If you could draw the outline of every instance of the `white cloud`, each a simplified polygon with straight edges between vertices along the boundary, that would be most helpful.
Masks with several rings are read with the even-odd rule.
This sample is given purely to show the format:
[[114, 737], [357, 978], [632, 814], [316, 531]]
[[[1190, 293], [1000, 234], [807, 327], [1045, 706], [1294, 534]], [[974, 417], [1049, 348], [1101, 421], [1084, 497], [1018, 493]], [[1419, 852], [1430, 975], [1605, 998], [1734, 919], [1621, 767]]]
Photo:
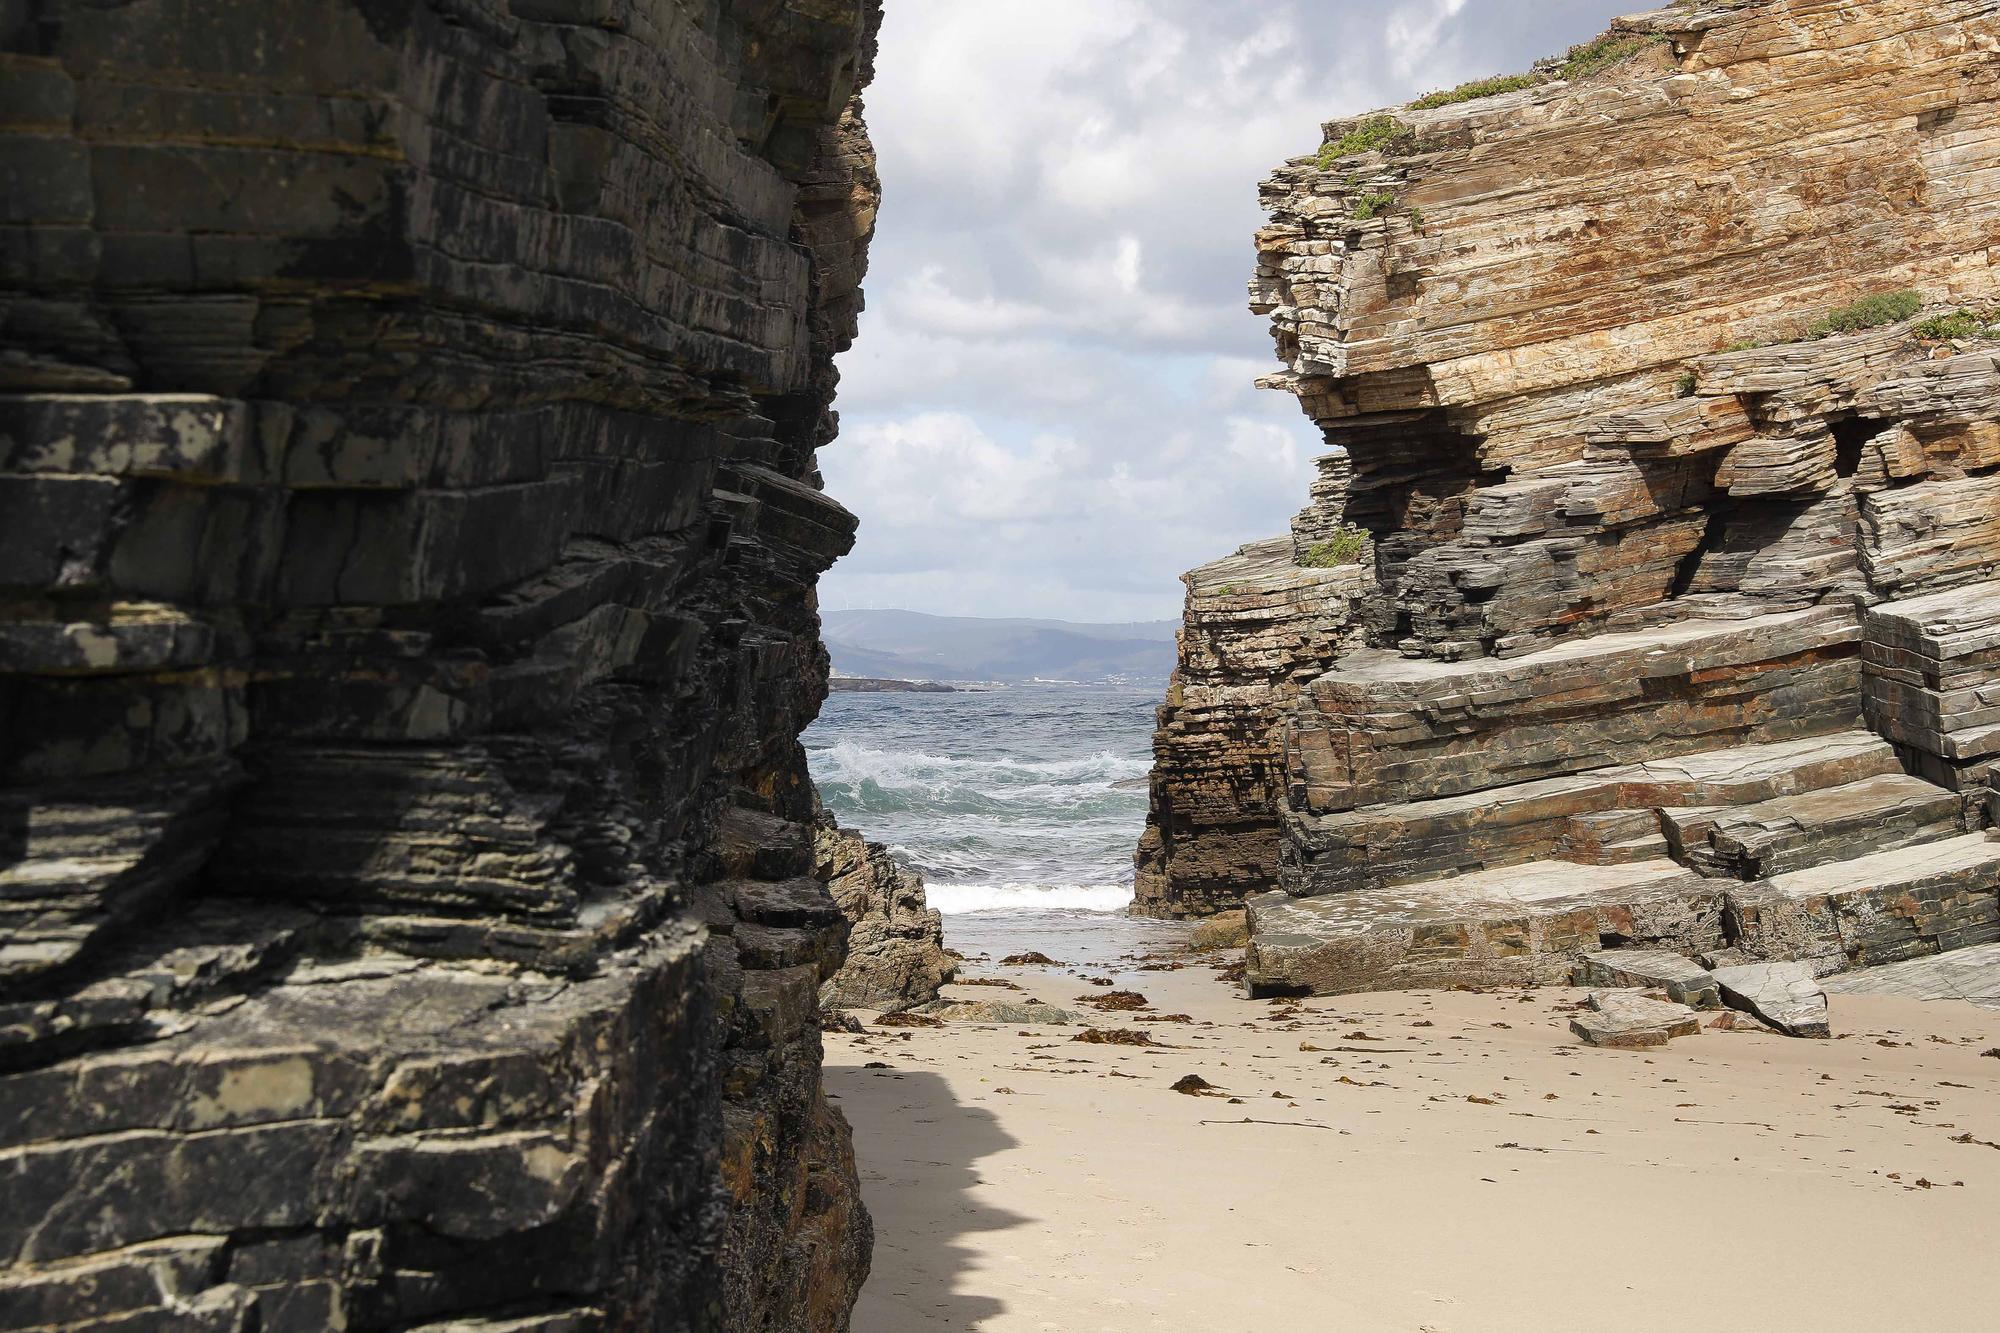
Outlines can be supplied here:
[[971, 417], [962, 413], [924, 412], [903, 420], [869, 421], [852, 432], [851, 463], [840, 471], [856, 494], [866, 494], [884, 513], [883, 521], [893, 527], [962, 529], [967, 524], [1047, 522], [1075, 516], [1082, 498], [1064, 482], [1080, 469], [1086, 457], [1072, 438], [1038, 434], [1018, 449], [1004, 448], [989, 437]]
[[1450, 24], [1465, 8], [1466, 0], [1419, 0], [1399, 7], [1386, 25], [1385, 36], [1391, 66], [1400, 79], [1418, 78], [1433, 57]]
[[1260, 180], [1278, 162], [1316, 149], [1319, 123], [1483, 74], [1518, 68], [1597, 31], [1630, 0], [1541, 0], [1532, 9], [1504, 0], [1006, 0], [902, 0], [889, 6], [868, 112], [885, 189], [859, 342], [841, 361], [843, 435], [820, 456], [830, 490], [864, 520], [858, 549], [823, 581], [827, 606], [899, 605], [934, 611], [1119, 619], [1176, 615], [1180, 571], [1282, 530], [1303, 501], [1320, 438], [1290, 399], [1250, 387], [1273, 363], [1265, 324], [1244, 309]]

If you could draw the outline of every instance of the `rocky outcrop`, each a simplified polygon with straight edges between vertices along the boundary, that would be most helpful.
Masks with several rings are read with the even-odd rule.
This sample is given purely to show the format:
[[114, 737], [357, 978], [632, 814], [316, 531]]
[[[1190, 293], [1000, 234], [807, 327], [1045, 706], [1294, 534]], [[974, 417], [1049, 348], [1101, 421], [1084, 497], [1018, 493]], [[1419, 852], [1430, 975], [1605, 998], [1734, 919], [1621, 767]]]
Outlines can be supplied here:
[[[1366, 533], [1365, 579], [1338, 605], [1287, 627], [1306, 650], [1202, 681], [1270, 701], [1253, 728], [1163, 708], [1148, 858], [1161, 867], [1159, 901], [1177, 900], [1174, 848], [1259, 845], [1270, 892], [1250, 894], [1252, 989], [1337, 991], [1400, 985], [1564, 980], [1582, 954], [1628, 945], [1685, 955], [1735, 948], [1747, 963], [1810, 958], [1816, 971], [1921, 955], [2000, 938], [2000, 842], [1989, 832], [2000, 723], [1994, 608], [2000, 604], [2000, 267], [2000, 25], [1988, 5], [1895, 0], [1831, 9], [1807, 0], [1748, 0], [1639, 14], [1496, 96], [1473, 87], [1325, 127], [1322, 153], [1287, 164], [1266, 183], [1252, 309], [1270, 316], [1283, 369], [1264, 383], [1293, 393], [1336, 451], [1293, 540], [1256, 548], [1294, 568], [1338, 549], [1323, 497]], [[1230, 657], [1205, 631], [1193, 577], [1183, 659]], [[1176, 801], [1176, 783], [1223, 790], [1231, 771], [1262, 800]], [[1184, 873], [1186, 911], [1222, 898], [1197, 860]]]
[[816, 870], [849, 924], [845, 963], [820, 986], [819, 1001], [824, 1008], [860, 1008], [893, 1013], [937, 1000], [940, 988], [956, 975], [956, 962], [944, 949], [941, 914], [927, 906], [921, 876], [895, 862], [887, 848], [840, 827], [831, 815], [822, 811], [813, 836]]
[[1157, 717], [1147, 823], [1135, 859], [1135, 911], [1170, 918], [1205, 915], [1238, 907], [1247, 895], [1275, 888], [1284, 787], [1282, 727], [1304, 685], [1358, 639], [1350, 627], [1351, 607], [1371, 581], [1359, 563], [1322, 568], [1299, 566], [1291, 539], [1253, 544], [1184, 576], [1188, 591], [1176, 669]]
[[604, 4], [231, 0], [104, 7], [46, 0], [0, 14], [0, 704], [8, 737], [0, 767], [0, 1301], [10, 1327], [843, 1329], [869, 1255], [846, 1126], [821, 1093], [815, 994], [843, 960], [847, 923], [813, 873], [811, 790], [797, 738], [826, 690], [813, 583], [852, 542], [854, 519], [819, 489], [814, 450], [832, 438], [833, 355], [851, 339], [878, 189], [857, 99], [873, 60], [874, 0]]

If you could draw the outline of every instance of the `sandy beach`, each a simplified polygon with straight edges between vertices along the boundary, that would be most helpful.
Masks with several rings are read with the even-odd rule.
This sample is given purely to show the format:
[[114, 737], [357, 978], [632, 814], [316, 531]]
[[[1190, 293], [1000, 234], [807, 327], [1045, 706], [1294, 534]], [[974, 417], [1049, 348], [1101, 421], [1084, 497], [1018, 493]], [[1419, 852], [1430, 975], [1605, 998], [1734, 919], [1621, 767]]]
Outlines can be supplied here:
[[[1488, 1333], [1685, 1329], [1691, 1321], [1755, 1330], [1969, 1330], [1994, 1326], [1991, 1274], [2000, 1269], [2000, 1061], [2000, 1014], [1962, 1003], [1831, 995], [1835, 1040], [1809, 1041], [1756, 1032], [1707, 1031], [1649, 1052], [1585, 1048], [1566, 1027], [1581, 991], [1389, 993], [1302, 1001], [1248, 1001], [1209, 961], [1158, 971], [1133, 958], [1109, 967], [1003, 967], [975, 959], [965, 975], [1009, 980], [1024, 989], [953, 985], [953, 999], [1038, 999], [1087, 1014], [1087, 1026], [1145, 1031], [1158, 1048], [1074, 1042], [1078, 1027], [955, 1024], [827, 1036], [827, 1084], [849, 1116], [878, 1244], [853, 1325], [858, 1333], [956, 1329], [1122, 1333], [1126, 1330], [1311, 1330]], [[1116, 989], [1143, 993], [1145, 1010], [1099, 1013], [1075, 1002]], [[1207, 1096], [1173, 1091], [1187, 1073], [1216, 1085]]]

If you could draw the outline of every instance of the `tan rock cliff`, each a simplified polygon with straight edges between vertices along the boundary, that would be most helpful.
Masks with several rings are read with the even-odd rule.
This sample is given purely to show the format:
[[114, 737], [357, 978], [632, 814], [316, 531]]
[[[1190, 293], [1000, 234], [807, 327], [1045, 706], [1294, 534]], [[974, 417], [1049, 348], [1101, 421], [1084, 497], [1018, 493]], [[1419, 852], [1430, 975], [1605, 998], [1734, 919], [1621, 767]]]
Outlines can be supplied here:
[[[1985, 831], [2000, 743], [2000, 536], [2000, 338], [2000, 19], [1984, 3], [1756, 1], [1639, 14], [1523, 89], [1391, 110], [1326, 126], [1322, 154], [1283, 166], [1266, 185], [1252, 308], [1270, 316], [1283, 369], [1265, 382], [1295, 394], [1337, 453], [1322, 491], [1371, 538], [1362, 588], [1288, 632], [1301, 644], [1366, 639], [1210, 677], [1236, 645], [1204, 637], [1210, 581], [1192, 575], [1181, 679], [1272, 699], [1254, 727], [1165, 707], [1142, 875], [1152, 911], [1211, 911], [1219, 864], [1242, 863], [1284, 891], [1251, 898], [1253, 986], [1334, 990], [1457, 979], [1555, 978], [1585, 946], [1650, 941], [1847, 966], [2000, 937], [2000, 845]], [[1846, 870], [1891, 847], [1922, 847], [1892, 865]], [[1182, 790], [1227, 791], [1237, 791], [1192, 807]]]

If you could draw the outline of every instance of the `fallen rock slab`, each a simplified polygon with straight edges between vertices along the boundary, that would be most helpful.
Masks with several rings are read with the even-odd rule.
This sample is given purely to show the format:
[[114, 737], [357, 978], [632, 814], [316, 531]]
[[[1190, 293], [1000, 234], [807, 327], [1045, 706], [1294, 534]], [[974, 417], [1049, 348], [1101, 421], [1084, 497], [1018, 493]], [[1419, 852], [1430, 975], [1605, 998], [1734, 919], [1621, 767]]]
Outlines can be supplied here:
[[1584, 954], [1573, 971], [1574, 984], [1592, 987], [1663, 989], [1673, 1001], [1698, 1009], [1717, 1009], [1722, 1007], [1718, 988], [1711, 972], [1684, 956], [1664, 951], [1638, 950], [1610, 950]]
[[1249, 936], [1246, 912], [1240, 909], [1220, 913], [1197, 924], [1189, 937], [1188, 949], [1193, 952], [1204, 952], [1245, 947]]
[[1825, 994], [1810, 962], [1767, 962], [1718, 969], [1713, 973], [1727, 1006], [1751, 1013], [1789, 1036], [1827, 1039], [1831, 1035]]
[[1671, 1037], [1693, 1035], [1700, 1031], [1700, 1021], [1694, 1010], [1684, 1004], [1652, 999], [1628, 990], [1603, 990], [1592, 992], [1588, 1002], [1591, 1007], [1578, 1013], [1570, 1022], [1571, 1030], [1589, 1045], [1612, 1048], [1634, 1049], [1664, 1046]]

